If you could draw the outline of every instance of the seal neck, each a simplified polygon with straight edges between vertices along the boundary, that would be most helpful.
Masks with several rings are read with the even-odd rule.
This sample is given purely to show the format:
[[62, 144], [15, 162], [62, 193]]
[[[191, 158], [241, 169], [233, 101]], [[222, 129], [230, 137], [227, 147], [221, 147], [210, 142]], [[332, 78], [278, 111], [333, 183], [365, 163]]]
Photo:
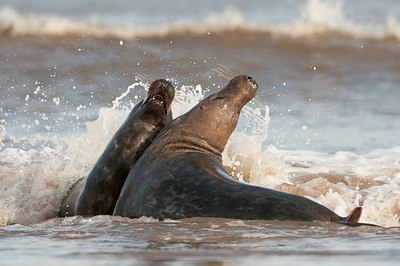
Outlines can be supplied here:
[[191, 153], [195, 152], [210, 155], [222, 162], [222, 155], [220, 151], [198, 136], [192, 134], [180, 134], [174, 138], [169, 138], [169, 142], [164, 144], [162, 150], [166, 152], [181, 153]]

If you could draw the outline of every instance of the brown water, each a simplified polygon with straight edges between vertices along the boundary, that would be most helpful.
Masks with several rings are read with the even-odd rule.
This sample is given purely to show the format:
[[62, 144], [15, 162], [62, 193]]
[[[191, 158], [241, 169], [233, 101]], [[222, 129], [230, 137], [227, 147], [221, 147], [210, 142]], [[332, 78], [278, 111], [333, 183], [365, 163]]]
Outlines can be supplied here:
[[62, 262], [63, 265], [109, 265], [113, 264], [124, 265], [258, 265], [271, 264], [275, 265], [302, 264], [313, 265], [347, 263], [373, 265], [378, 262], [388, 265], [397, 265], [400, 258], [400, 228], [360, 227], [356, 228], [326, 223], [261, 221], [248, 221], [208, 218], [198, 218], [179, 221], [167, 221], [161, 222], [148, 218], [132, 219], [104, 216], [97, 216], [89, 219], [77, 217], [61, 219], [52, 219], [40, 224], [28, 226], [17, 225], [0, 228], [1, 246], [0, 256], [6, 265], [17, 265], [27, 263], [31, 265], [48, 265]]
[[269, 104], [272, 119], [268, 142], [286, 149], [308, 148], [331, 152], [342, 150], [365, 152], [377, 148], [390, 148], [398, 145], [399, 115], [399, 78], [400, 46], [394, 40], [354, 40], [345, 36], [337, 35], [298, 39], [275, 37], [269, 33], [237, 30], [230, 32], [196, 35], [170, 35], [163, 37], [140, 38], [133, 40], [125, 40], [122, 45], [115, 39], [74, 38], [70, 36], [41, 38], [33, 37], [0, 38], [2, 58], [0, 77], [2, 82], [0, 119], [8, 131], [20, 136], [37, 132], [57, 132], [69, 134], [81, 130], [86, 121], [95, 119], [99, 108], [107, 106], [131, 84], [135, 81], [137, 73], [146, 74], [150, 80], [163, 77], [173, 78], [178, 85], [198, 85], [213, 91], [224, 85], [225, 80], [218, 77], [212, 70], [222, 65], [237, 73], [251, 74], [260, 84], [260, 90], [256, 100], [259, 105]]

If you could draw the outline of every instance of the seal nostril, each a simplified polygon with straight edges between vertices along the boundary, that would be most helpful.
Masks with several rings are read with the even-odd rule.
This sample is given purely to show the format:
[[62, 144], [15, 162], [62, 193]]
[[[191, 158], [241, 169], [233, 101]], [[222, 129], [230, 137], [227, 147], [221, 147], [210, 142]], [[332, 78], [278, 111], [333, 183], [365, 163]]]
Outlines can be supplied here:
[[156, 94], [158, 95], [154, 95], [152, 98], [152, 100], [155, 100], [161, 103], [165, 102], [164, 101], [164, 98], [160, 95]]
[[257, 88], [258, 86], [257, 82], [250, 76], [247, 76], [248, 81], [251, 83], [254, 88]]

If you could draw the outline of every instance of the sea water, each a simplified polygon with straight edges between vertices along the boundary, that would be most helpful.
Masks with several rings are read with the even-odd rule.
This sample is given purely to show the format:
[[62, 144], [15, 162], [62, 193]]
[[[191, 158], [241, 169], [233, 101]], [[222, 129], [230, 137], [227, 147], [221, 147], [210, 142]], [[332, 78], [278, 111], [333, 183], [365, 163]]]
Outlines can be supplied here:
[[[311, 264], [347, 262], [369, 264], [396, 264], [399, 260], [400, 220], [400, 89], [400, 3], [394, 1], [338, 1], [209, 1], [193, 2], [176, 1], [68, 1], [0, 1], [0, 257], [4, 264], [53, 264], [62, 261], [66, 264], [149, 264], [162, 262], [168, 265], [197, 264], [280, 264], [299, 263]], [[227, 69], [231, 74], [250, 74], [259, 84], [258, 96], [242, 109], [240, 121], [223, 154], [223, 163], [229, 173], [240, 181], [301, 195], [316, 201], [343, 216], [348, 215], [355, 206], [363, 206], [360, 222], [377, 224], [383, 227], [350, 228], [332, 224], [195, 218], [181, 221], [158, 221], [148, 217], [133, 219], [109, 216], [56, 218], [61, 198], [74, 182], [88, 173], [104, 147], [131, 110], [146, 94], [149, 83], [154, 79], [166, 78], [174, 82], [177, 92], [172, 108], [174, 117], [183, 114], [204, 97], [221, 89], [228, 81], [212, 69]]]

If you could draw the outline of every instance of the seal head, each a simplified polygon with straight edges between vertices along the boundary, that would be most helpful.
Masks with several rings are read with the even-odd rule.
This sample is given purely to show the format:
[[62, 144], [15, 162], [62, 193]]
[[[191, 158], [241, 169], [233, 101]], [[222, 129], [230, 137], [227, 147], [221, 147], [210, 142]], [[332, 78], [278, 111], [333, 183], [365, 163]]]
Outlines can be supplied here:
[[256, 95], [258, 88], [256, 81], [252, 77], [245, 75], [240, 75], [230, 80], [228, 84], [220, 91], [209, 96], [201, 101], [187, 113], [177, 118], [172, 122], [162, 131], [157, 139], [157, 145], [152, 146], [153, 151], [159, 149], [165, 152], [170, 151], [175, 154], [182, 152], [192, 152], [196, 150], [200, 152], [205, 152], [215, 156], [220, 157], [230, 136], [236, 127], [239, 119], [240, 112], [244, 105]]

